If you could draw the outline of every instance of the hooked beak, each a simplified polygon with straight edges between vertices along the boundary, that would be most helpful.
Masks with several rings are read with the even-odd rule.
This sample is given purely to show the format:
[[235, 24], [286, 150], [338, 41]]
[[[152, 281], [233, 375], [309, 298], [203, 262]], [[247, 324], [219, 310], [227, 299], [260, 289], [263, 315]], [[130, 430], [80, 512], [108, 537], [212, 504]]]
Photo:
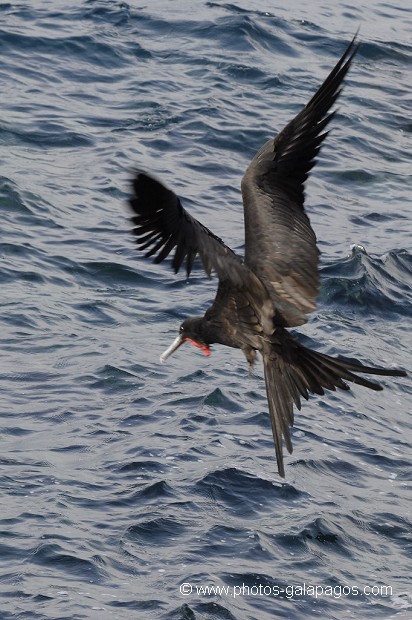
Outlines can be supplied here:
[[189, 341], [195, 346], [201, 349], [206, 356], [210, 356], [210, 349], [209, 345], [205, 344], [201, 344], [190, 338], [185, 337], [181, 334], [179, 334], [172, 344], [171, 344], [169, 348], [164, 351], [160, 357], [161, 363], [165, 362], [169, 356], [173, 354], [184, 342]]
[[183, 343], [186, 339], [180, 334], [179, 334], [172, 344], [164, 351], [160, 357], [161, 364], [162, 363], [164, 363], [168, 357], [174, 353]]

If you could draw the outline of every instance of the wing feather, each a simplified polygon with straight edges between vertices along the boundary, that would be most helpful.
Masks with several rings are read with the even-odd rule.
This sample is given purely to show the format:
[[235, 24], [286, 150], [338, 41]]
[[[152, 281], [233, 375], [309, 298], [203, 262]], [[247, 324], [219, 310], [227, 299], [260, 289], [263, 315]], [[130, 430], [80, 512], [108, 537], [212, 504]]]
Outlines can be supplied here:
[[199, 255], [205, 271], [210, 276], [213, 270], [217, 273], [220, 282], [226, 282], [236, 290], [242, 291], [258, 315], [267, 334], [273, 333], [274, 328], [273, 319], [275, 311], [265, 287], [260, 280], [238, 255], [231, 250], [223, 241], [189, 214], [182, 206], [180, 201], [174, 192], [167, 188], [159, 181], [145, 172], [137, 171], [133, 181], [133, 194], [129, 201], [132, 212], [133, 232], [136, 236], [139, 249], [145, 251], [145, 257], [154, 256], [154, 263], [161, 263], [175, 249], [172, 266], [176, 274], [185, 265], [187, 277], [191, 273], [196, 255]]
[[284, 325], [291, 327], [307, 322], [306, 314], [314, 310], [319, 286], [318, 264], [319, 254], [316, 243], [316, 237], [304, 208], [304, 183], [314, 165], [324, 139], [329, 133], [325, 130], [336, 112], [330, 110], [340, 94], [342, 84], [357, 50], [356, 36], [351, 42], [334, 68], [319, 89], [304, 108], [279, 134], [276, 138], [268, 141], [255, 156], [242, 179], [242, 189], [245, 218], [245, 262], [265, 284], [274, 303], [284, 320]]
[[[134, 225], [133, 232], [137, 238], [137, 243], [140, 250], [149, 250], [144, 254], [148, 257], [158, 254], [155, 258], [156, 263], [162, 262], [171, 252], [175, 247], [175, 253], [171, 263], [176, 274], [185, 262], [187, 276], [191, 273], [195, 256], [199, 254], [206, 271], [210, 277], [213, 267], [221, 277], [230, 279], [232, 270], [234, 279], [244, 272], [248, 270], [241, 259], [218, 237], [194, 218], [183, 208], [179, 199], [174, 192], [165, 187], [162, 183], [150, 175], [142, 171], [138, 171], [135, 175], [133, 182], [133, 195], [128, 202], [134, 214], [132, 221]], [[214, 255], [226, 261], [226, 269], [222, 269], [223, 260], [212, 260]]]

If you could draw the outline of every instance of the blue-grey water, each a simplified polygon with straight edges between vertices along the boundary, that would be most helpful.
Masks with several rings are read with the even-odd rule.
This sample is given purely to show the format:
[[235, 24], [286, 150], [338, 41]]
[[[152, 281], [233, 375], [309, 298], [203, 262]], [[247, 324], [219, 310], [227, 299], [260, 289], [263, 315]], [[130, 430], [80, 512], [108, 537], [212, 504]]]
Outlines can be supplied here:
[[375, 393], [360, 387], [304, 402], [293, 432], [294, 454], [285, 458], [286, 480], [278, 478], [261, 366], [251, 376], [241, 352], [216, 346], [210, 359], [187, 344], [164, 366], [158, 357], [175, 336], [181, 319], [201, 313], [213, 299], [216, 283], [197, 269], [189, 280], [140, 257], [133, 244], [126, 206], [131, 173], [137, 167], [154, 172], [180, 194], [187, 208], [236, 250], [243, 253], [243, 218], [239, 187], [241, 176], [253, 154], [309, 100], [360, 25], [361, 48], [347, 80], [331, 132], [307, 188], [307, 209], [320, 244], [322, 285], [318, 309], [301, 331], [307, 343], [325, 352], [356, 357], [363, 362], [412, 369], [411, 300], [412, 5], [408, 2], [284, 2], [267, 0], [223, 2], [152, 0], [146, 3], [113, 0], [41, 1], [0, 3], [0, 281], [1, 289], [0, 332], [0, 620], [158, 619], [163, 620], [371, 619], [412, 618], [411, 378], [383, 378], [384, 392]]

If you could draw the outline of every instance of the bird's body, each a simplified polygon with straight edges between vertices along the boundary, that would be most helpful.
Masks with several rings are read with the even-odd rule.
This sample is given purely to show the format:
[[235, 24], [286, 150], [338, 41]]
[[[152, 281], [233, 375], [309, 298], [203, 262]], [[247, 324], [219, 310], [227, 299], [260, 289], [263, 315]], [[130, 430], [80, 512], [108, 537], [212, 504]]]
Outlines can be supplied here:
[[241, 258], [209, 230], [185, 211], [176, 195], [153, 177], [140, 171], [134, 178], [134, 195], [129, 202], [133, 211], [134, 232], [141, 250], [148, 250], [146, 256], [156, 255], [155, 262], [160, 263], [176, 247], [172, 265], [176, 273], [185, 260], [188, 276], [198, 253], [208, 276], [213, 269], [218, 275], [219, 283], [215, 300], [203, 317], [190, 318], [182, 323], [178, 337], [160, 359], [165, 359], [185, 341], [190, 341], [208, 354], [213, 343], [241, 349], [250, 365], [254, 363], [258, 351], [262, 356], [268, 401], [279, 472], [284, 477], [282, 437], [289, 452], [292, 448], [289, 429], [293, 424], [293, 407], [300, 409], [302, 397], [308, 399], [310, 393], [324, 394], [324, 388], [349, 390], [348, 381], [376, 390], [382, 389], [380, 385], [358, 376], [356, 372], [404, 377], [405, 371], [370, 367], [333, 358], [306, 348], [287, 330], [307, 322], [307, 314], [315, 309], [319, 285], [319, 254], [314, 233], [304, 209], [304, 185], [326, 135], [325, 128], [335, 113], [329, 111], [339, 95], [342, 83], [357, 50], [354, 39], [323, 84], [305, 107], [278, 135], [263, 146], [249, 165], [242, 180], [242, 192], [245, 221], [245, 258]]

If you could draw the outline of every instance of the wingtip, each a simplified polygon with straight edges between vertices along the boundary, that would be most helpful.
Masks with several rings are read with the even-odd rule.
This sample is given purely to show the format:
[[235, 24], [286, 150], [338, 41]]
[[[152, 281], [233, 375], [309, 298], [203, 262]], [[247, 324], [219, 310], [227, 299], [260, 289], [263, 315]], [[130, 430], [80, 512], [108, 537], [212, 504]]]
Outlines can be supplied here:
[[350, 64], [357, 53], [359, 49], [361, 44], [358, 37], [360, 29], [359, 25], [355, 33], [346, 50], [345, 54], [345, 58], [346, 62]]
[[142, 177], [148, 176], [147, 172], [141, 169], [136, 168], [132, 170], [130, 175], [132, 191], [135, 192], [138, 185]]

